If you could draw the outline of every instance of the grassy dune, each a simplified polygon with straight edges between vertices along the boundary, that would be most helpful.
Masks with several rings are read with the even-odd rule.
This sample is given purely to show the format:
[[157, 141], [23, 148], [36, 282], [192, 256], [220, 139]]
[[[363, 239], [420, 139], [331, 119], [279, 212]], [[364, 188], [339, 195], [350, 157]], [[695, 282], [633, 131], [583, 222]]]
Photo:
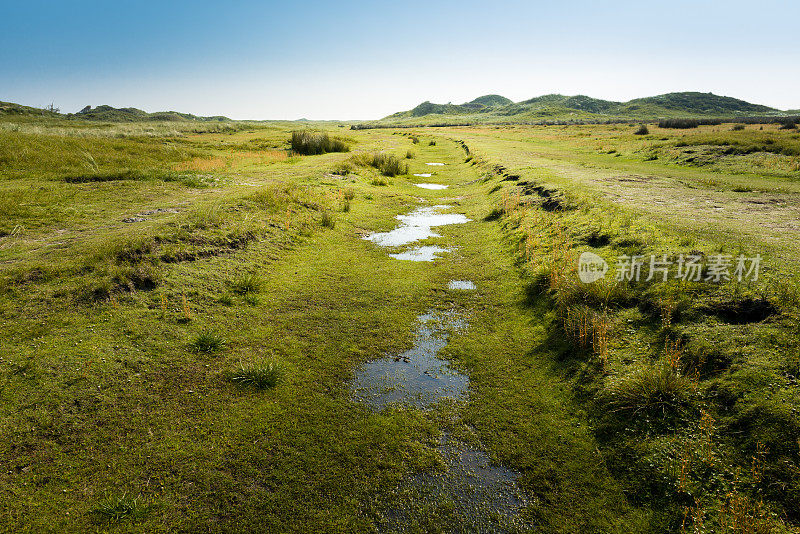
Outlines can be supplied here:
[[[728, 125], [681, 131], [651, 127], [643, 137], [627, 126], [419, 128], [413, 131], [348, 130], [326, 125], [318, 130], [351, 150], [303, 156], [291, 151], [292, 123], [104, 125], [48, 119], [28, 122], [6, 118], [0, 125], [0, 455], [0, 530], [14, 532], [69, 531], [223, 531], [368, 532], [386, 530], [400, 508], [408, 513], [408, 532], [444, 532], [471, 528], [447, 499], [429, 499], [403, 489], [410, 474], [441, 470], [436, 444], [444, 433], [483, 444], [493, 460], [520, 472], [520, 484], [531, 497], [517, 524], [548, 532], [785, 532], [798, 525], [800, 426], [795, 375], [800, 371], [796, 226], [798, 204], [797, 133], [770, 125], [734, 131]], [[442, 353], [470, 377], [470, 402], [426, 412], [397, 407], [374, 413], [354, 401], [346, 383], [361, 363], [411, 347], [415, 317], [429, 309], [462, 309], [471, 327], [452, 338]], [[704, 251], [763, 255], [763, 277], [756, 284], [578, 283], [574, 272], [578, 253], [589, 249], [613, 262], [617, 254]], [[448, 203], [473, 222], [441, 229], [423, 244], [458, 247], [432, 264], [394, 260], [362, 236], [395, 227], [395, 217], [421, 205]], [[428, 173], [448, 190], [420, 190], [412, 173]], [[447, 292], [452, 279], [475, 281], [476, 292]]]

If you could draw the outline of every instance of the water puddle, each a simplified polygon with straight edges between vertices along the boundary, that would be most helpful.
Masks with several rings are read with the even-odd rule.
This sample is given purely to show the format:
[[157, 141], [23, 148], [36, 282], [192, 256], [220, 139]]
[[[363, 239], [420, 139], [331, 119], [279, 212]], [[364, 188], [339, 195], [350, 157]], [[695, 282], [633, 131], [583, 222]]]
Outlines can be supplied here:
[[414, 185], [420, 188], [434, 190], [441, 190], [446, 189], [450, 186], [445, 185], [429, 183], [418, 183]]
[[442, 237], [431, 229], [435, 227], [452, 224], [461, 224], [471, 221], [467, 217], [461, 214], [440, 213], [444, 209], [448, 209], [452, 206], [442, 205], [419, 208], [408, 214], [395, 216], [402, 223], [396, 228], [388, 232], [374, 233], [364, 238], [381, 246], [392, 247], [407, 245], [414, 242], [431, 237]]
[[381, 409], [392, 403], [398, 403], [423, 408], [429, 407], [446, 398], [457, 400], [465, 399], [469, 381], [468, 376], [451, 368], [447, 361], [438, 357], [439, 351], [446, 346], [448, 337], [451, 332], [465, 328], [466, 324], [452, 314], [440, 314], [428, 313], [418, 317], [418, 324], [414, 346], [409, 350], [396, 356], [372, 361], [363, 366], [356, 375], [351, 386], [356, 399], [376, 409]]
[[451, 249], [434, 246], [419, 246], [402, 252], [389, 254], [389, 256], [396, 259], [403, 260], [426, 262], [431, 262], [438, 258], [439, 253], [449, 252]]
[[432, 176], [432, 173], [414, 173], [413, 176], [419, 177], [423, 177], [427, 178]]
[[443, 163], [433, 162], [429, 162], [425, 164], [429, 166], [442, 166], [446, 165]]
[[475, 290], [476, 288], [475, 284], [471, 281], [457, 280], [451, 280], [448, 284], [448, 289], [453, 290]]

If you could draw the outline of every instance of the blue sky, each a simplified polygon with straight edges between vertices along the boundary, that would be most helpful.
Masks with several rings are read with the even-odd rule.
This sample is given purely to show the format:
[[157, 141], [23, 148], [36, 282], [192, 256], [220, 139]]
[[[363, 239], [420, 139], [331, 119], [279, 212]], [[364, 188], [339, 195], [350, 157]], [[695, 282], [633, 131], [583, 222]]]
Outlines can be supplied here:
[[764, 0], [757, 2], [695, 0], [662, 2], [528, 1], [329, 2], [185, 1], [162, 2], [0, 1], [0, 99], [39, 107], [53, 102], [64, 111], [76, 111], [86, 105], [135, 106], [149, 111], [170, 110], [253, 119], [372, 119], [414, 106], [424, 100], [460, 103], [491, 92], [521, 100], [548, 93], [583, 94], [616, 101], [680, 90], [710, 91], [784, 109], [800, 107], [800, 41], [797, 30], [800, 2]]

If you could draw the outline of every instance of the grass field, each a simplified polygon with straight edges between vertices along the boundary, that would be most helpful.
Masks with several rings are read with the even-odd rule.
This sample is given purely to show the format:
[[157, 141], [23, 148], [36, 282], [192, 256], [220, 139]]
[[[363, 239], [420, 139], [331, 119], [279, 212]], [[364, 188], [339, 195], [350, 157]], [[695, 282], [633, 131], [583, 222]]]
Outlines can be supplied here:
[[[450, 498], [407, 490], [410, 476], [443, 470], [437, 443], [446, 434], [482, 446], [493, 461], [515, 471], [529, 499], [511, 528], [547, 532], [797, 532], [800, 521], [800, 423], [797, 375], [800, 371], [800, 288], [799, 283], [800, 135], [775, 125], [721, 125], [674, 131], [648, 124], [649, 134], [636, 136], [634, 125], [471, 127], [353, 130], [329, 124], [271, 123], [102, 123], [6, 117], [0, 126], [0, 530], [11, 532], [280, 532], [372, 532], [396, 529], [399, 508], [405, 532], [474, 531]], [[412, 347], [416, 316], [430, 310], [460, 310], [470, 327], [454, 335], [441, 353], [470, 380], [468, 401], [422, 410], [399, 406], [373, 411], [354, 400], [348, 384], [361, 364]], [[618, 255], [695, 254], [702, 257], [705, 275], [712, 254], [762, 256], [760, 279], [741, 283], [577, 281], [577, 257], [590, 250], [614, 265]], [[395, 216], [434, 204], [447, 204], [471, 222], [439, 228], [421, 244], [450, 248], [433, 263], [396, 260], [363, 236], [395, 228]], [[306, 128], [327, 134], [329, 149], [298, 154], [289, 148], [293, 132]], [[473, 280], [473, 292], [447, 290], [450, 280]], [[419, 180], [449, 186], [441, 191], [418, 188]]]

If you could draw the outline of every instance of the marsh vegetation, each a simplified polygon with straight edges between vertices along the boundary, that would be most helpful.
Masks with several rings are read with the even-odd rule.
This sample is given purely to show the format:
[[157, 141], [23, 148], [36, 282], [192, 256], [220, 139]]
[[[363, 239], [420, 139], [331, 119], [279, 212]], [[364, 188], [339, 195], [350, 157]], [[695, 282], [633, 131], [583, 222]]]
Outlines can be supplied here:
[[[698, 120], [619, 125], [525, 126], [351, 130], [345, 139], [334, 125], [274, 123], [110, 123], [5, 117], [0, 122], [0, 417], [3, 429], [0, 515], [7, 530], [195, 531], [205, 529], [252, 531], [386, 531], [401, 516], [412, 531], [449, 531], [471, 524], [444, 482], [442, 493], [425, 493], [409, 481], [448, 477], [447, 443], [462, 443], [493, 471], [512, 478], [526, 497], [506, 520], [548, 532], [793, 532], [800, 523], [800, 423], [797, 378], [800, 371], [799, 209], [800, 136], [776, 122], [705, 124]], [[435, 345], [436, 364], [458, 379], [459, 396], [421, 408], [360, 404], [349, 389], [360, 370], [386, 364], [386, 355], [408, 355], [426, 311], [443, 317], [457, 309], [470, 328], [451, 329], [445, 346]], [[618, 280], [611, 275], [588, 285], [578, 280], [578, 257], [592, 251], [614, 268], [620, 256], [692, 255], [700, 257], [702, 280]], [[706, 281], [718, 254], [762, 258], [759, 279]], [[436, 188], [416, 187], [413, 176], [434, 172]]]

